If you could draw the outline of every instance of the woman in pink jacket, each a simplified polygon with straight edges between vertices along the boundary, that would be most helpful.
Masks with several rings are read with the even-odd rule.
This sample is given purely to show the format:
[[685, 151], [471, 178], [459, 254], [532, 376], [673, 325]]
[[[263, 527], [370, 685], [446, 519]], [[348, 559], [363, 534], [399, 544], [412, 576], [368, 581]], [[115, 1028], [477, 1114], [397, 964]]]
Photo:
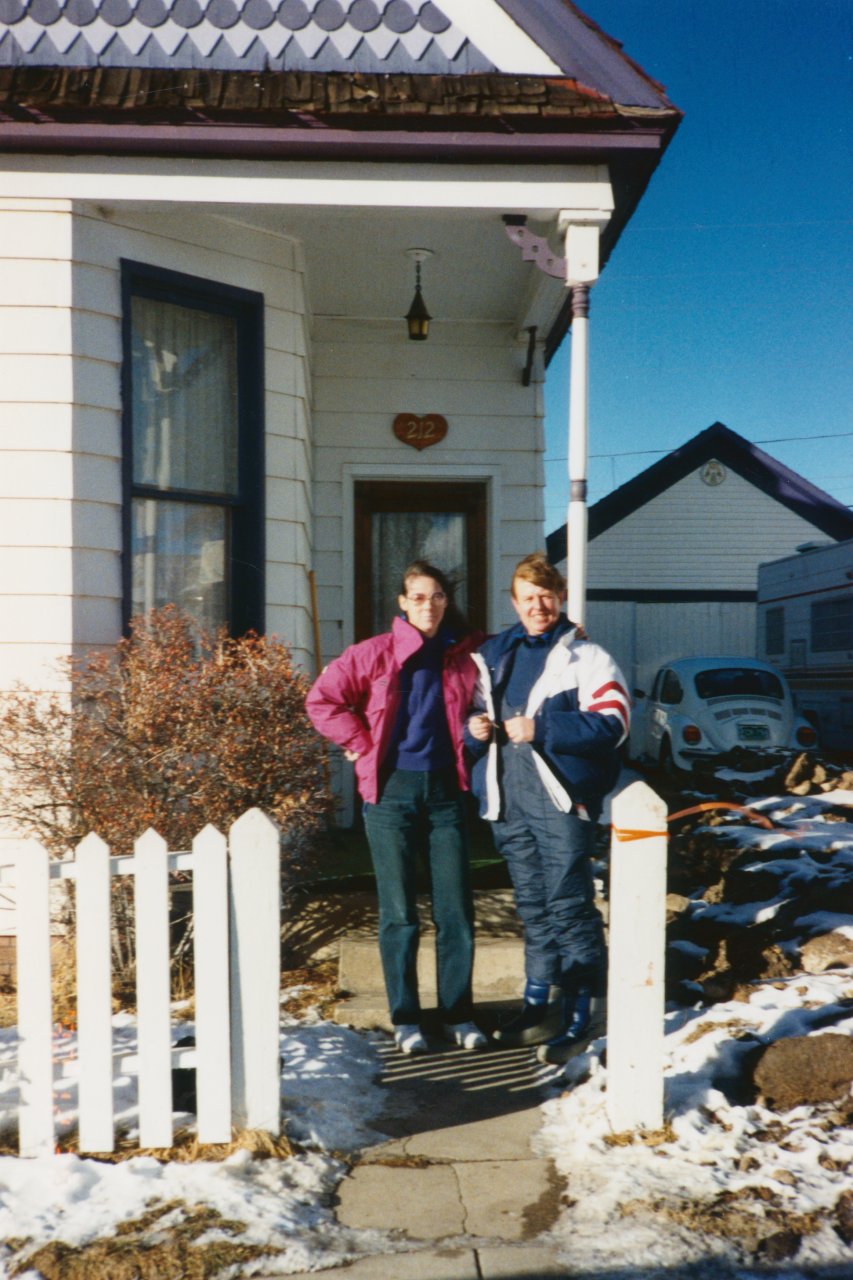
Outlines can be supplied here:
[[461, 792], [470, 789], [461, 736], [477, 673], [470, 656], [482, 637], [461, 634], [449, 621], [462, 621], [452, 602], [452, 584], [442, 572], [425, 561], [416, 561], [405, 570], [392, 630], [349, 647], [322, 672], [310, 692], [305, 706], [317, 731], [341, 747], [354, 764], [378, 891], [380, 952], [396, 1045], [405, 1054], [425, 1053], [428, 1047], [421, 1028], [416, 968], [419, 932], [416, 898], [416, 870], [420, 849], [427, 853], [436, 936], [438, 997], [446, 1037], [466, 1049], [483, 1049], [488, 1041], [472, 1020], [473, 913], [465, 816]]

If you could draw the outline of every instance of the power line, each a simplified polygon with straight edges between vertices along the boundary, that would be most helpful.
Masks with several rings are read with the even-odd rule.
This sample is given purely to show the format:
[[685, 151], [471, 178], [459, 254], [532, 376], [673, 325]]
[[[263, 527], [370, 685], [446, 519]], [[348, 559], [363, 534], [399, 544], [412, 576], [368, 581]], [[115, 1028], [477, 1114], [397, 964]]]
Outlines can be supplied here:
[[[750, 443], [757, 444], [788, 442], [804, 442], [812, 440], [835, 438], [845, 438], [853, 436], [853, 431], [836, 433], [826, 433], [809, 436], [777, 437], [754, 441]], [[657, 449], [655, 450], [639, 450], [614, 452], [590, 453], [588, 458], [613, 458], [656, 455], [674, 452], [674, 449]], [[567, 454], [559, 456], [545, 456], [543, 462], [567, 462]]]

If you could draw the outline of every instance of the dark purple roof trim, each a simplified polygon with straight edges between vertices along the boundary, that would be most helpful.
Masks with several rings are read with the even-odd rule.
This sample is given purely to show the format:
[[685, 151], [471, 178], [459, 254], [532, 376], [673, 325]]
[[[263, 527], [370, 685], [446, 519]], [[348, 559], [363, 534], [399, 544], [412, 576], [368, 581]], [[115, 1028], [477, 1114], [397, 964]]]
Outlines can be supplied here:
[[301, 156], [305, 158], [328, 158], [477, 162], [512, 161], [517, 162], [576, 160], [591, 162], [600, 154], [604, 159], [627, 151], [654, 159], [662, 146], [660, 130], [638, 129], [580, 133], [517, 133], [431, 129], [419, 131], [360, 128], [348, 129], [260, 124], [159, 124], [4, 120], [0, 111], [0, 152], [22, 152], [201, 155], [229, 158]]
[[[593, 505], [589, 511], [589, 537], [590, 541], [627, 517], [692, 472], [705, 461], [715, 458], [758, 489], [810, 523], [822, 533], [839, 541], [853, 536], [853, 511], [721, 423], [717, 422]], [[551, 533], [546, 540], [548, 555], [553, 564], [566, 557], [566, 527], [562, 526]]]
[[501, 8], [572, 78], [625, 106], [672, 107], [661, 87], [621, 52], [621, 46], [571, 5], [561, 0], [496, 0]]

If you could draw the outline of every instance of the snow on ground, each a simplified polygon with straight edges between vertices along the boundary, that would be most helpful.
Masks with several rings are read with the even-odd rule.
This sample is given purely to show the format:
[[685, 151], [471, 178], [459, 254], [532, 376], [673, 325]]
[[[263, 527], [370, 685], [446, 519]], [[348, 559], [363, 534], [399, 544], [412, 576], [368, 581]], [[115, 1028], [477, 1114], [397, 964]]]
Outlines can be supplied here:
[[[337, 1264], [347, 1257], [384, 1250], [382, 1239], [338, 1228], [328, 1201], [346, 1168], [338, 1156], [380, 1139], [369, 1123], [383, 1110], [384, 1096], [375, 1081], [380, 1069], [376, 1037], [324, 1022], [314, 1014], [298, 1022], [285, 1014], [282, 1019], [282, 1109], [288, 1137], [306, 1151], [286, 1160], [253, 1158], [248, 1151], [237, 1151], [222, 1162], [161, 1163], [152, 1156], [139, 1156], [114, 1165], [68, 1153], [32, 1159], [0, 1158], [0, 1240], [28, 1238], [34, 1246], [59, 1239], [77, 1246], [111, 1234], [118, 1223], [138, 1218], [155, 1204], [181, 1200], [188, 1206], [203, 1205], [216, 1209], [224, 1219], [247, 1224], [239, 1243], [258, 1243], [282, 1253], [246, 1266], [242, 1273], [284, 1274]], [[18, 1093], [15, 1031], [0, 1031], [0, 1126], [13, 1115]], [[121, 1075], [114, 1084], [117, 1125], [132, 1133], [137, 1119], [135, 1078]], [[76, 1124], [77, 1081], [63, 1078], [57, 1089], [57, 1129], [62, 1135]], [[135, 1020], [125, 1013], [113, 1018], [116, 1052], [136, 1051]], [[74, 1035], [57, 1029], [57, 1058], [72, 1059], [76, 1053]], [[192, 1033], [192, 1023], [177, 1023], [175, 1040]], [[174, 1118], [176, 1130], [194, 1118], [178, 1111]], [[0, 1278], [11, 1273], [0, 1255]], [[157, 1230], [169, 1224], [159, 1219]]]
[[[568, 1179], [570, 1201], [556, 1230], [574, 1273], [592, 1274], [625, 1268], [635, 1280], [675, 1276], [686, 1266], [692, 1279], [754, 1276], [853, 1275], [853, 1252], [826, 1222], [805, 1237], [794, 1264], [754, 1270], [742, 1263], [735, 1233], [709, 1231], [696, 1207], [759, 1206], [792, 1222], [831, 1208], [853, 1181], [853, 1128], [827, 1122], [826, 1109], [803, 1107], [781, 1115], [754, 1103], [739, 1105], [726, 1090], [744, 1049], [787, 1035], [853, 1032], [853, 970], [757, 982], [749, 999], [668, 1011], [666, 1022], [665, 1109], [669, 1127], [650, 1142], [611, 1143], [606, 1115], [604, 1041], [597, 1041], [561, 1073], [552, 1069], [539, 1143]], [[378, 1083], [382, 1037], [328, 1024], [312, 1012], [298, 1020], [288, 1016], [285, 992], [282, 1023], [282, 1109], [288, 1136], [303, 1149], [289, 1160], [259, 1159], [239, 1150], [223, 1162], [162, 1163], [145, 1155], [114, 1165], [66, 1154], [28, 1160], [0, 1157], [0, 1240], [26, 1237], [35, 1244], [57, 1240], [79, 1245], [110, 1234], [118, 1223], [138, 1217], [154, 1204], [207, 1205], [247, 1225], [240, 1241], [255, 1241], [281, 1250], [278, 1256], [227, 1270], [228, 1276], [323, 1270], [354, 1256], [394, 1249], [381, 1233], [352, 1232], [338, 1227], [328, 1202], [346, 1167], [340, 1155], [381, 1140], [373, 1126], [385, 1106]], [[848, 792], [819, 799], [778, 797], [750, 803], [791, 831], [769, 831], [735, 821], [713, 829], [765, 852], [795, 832], [802, 849], [831, 848], [844, 862], [853, 855], [853, 824], [826, 821], [827, 803], [851, 803]], [[18, 1096], [15, 1029], [0, 1032], [0, 1126], [10, 1121]], [[121, 1124], [132, 1130], [136, 1119], [135, 1080], [125, 1075], [115, 1083], [115, 1110]], [[58, 1123], [64, 1133], [75, 1123], [76, 1087], [72, 1076], [57, 1086]], [[851, 915], [822, 912], [801, 921], [805, 935], [851, 925]], [[796, 888], [790, 876], [825, 872], [805, 852], [781, 879], [779, 901]], [[135, 1020], [121, 1013], [114, 1020], [116, 1048], [135, 1048]], [[74, 1035], [57, 1029], [57, 1057], [74, 1058]], [[10, 1254], [0, 1248], [0, 1278], [9, 1275]], [[820, 1014], [835, 1008], [836, 1020], [822, 1029]], [[755, 918], [756, 904], [745, 904], [738, 919]], [[192, 1031], [191, 1024], [177, 1024], [176, 1039]], [[175, 1114], [176, 1127], [192, 1120], [185, 1114]]]
[[[693, 1207], [698, 1203], [720, 1207], [731, 1197], [743, 1202], [745, 1209], [777, 1200], [787, 1220], [833, 1209], [840, 1193], [850, 1185], [853, 1168], [853, 1130], [849, 1127], [823, 1128], [820, 1110], [804, 1106], [782, 1115], [759, 1105], [734, 1105], [720, 1086], [736, 1075], [734, 1059], [746, 1049], [784, 1035], [807, 1035], [815, 1019], [815, 1011], [848, 1002], [849, 1013], [827, 1029], [853, 1035], [853, 974], [849, 970], [758, 985], [749, 1002], [735, 1001], [666, 1014], [664, 1109], [670, 1128], [649, 1146], [636, 1139], [628, 1145], [608, 1145], [610, 1130], [605, 1111], [606, 1070], [601, 1061], [602, 1039], [568, 1066], [567, 1081], [584, 1081], [544, 1105], [545, 1125], [538, 1141], [567, 1178], [572, 1205], [563, 1216], [558, 1234], [573, 1268], [603, 1269], [624, 1265], [627, 1258], [642, 1258], [645, 1267], [669, 1267], [716, 1258], [711, 1274], [720, 1277], [726, 1264], [746, 1276], [737, 1239], [728, 1234], [713, 1236], [702, 1230]], [[815, 1234], [806, 1236], [796, 1256], [797, 1268], [839, 1263], [853, 1275], [853, 1252], [826, 1223]]]

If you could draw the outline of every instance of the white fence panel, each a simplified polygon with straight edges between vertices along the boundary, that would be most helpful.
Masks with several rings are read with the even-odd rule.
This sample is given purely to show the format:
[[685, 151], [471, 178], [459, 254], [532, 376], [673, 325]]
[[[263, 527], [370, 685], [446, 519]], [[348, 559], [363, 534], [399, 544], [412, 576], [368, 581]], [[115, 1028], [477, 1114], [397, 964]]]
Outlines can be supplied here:
[[616, 1132], [641, 1128], [655, 1130], [663, 1125], [663, 1095], [665, 924], [667, 839], [667, 811], [665, 802], [643, 781], [634, 782], [613, 798], [610, 867], [609, 962], [607, 1048], [607, 1115]]
[[89, 834], [76, 849], [76, 912], [80, 926], [76, 933], [79, 1094], [79, 1144], [81, 1150], [106, 1152], [114, 1150], [113, 1062], [110, 923], [111, 919], [111, 871], [108, 845], [95, 834]]
[[18, 940], [17, 944], [20, 1107], [19, 1148], [21, 1156], [34, 1156], [52, 1153], [55, 1149], [53, 1099], [51, 969], [50, 944], [49, 863], [47, 852], [36, 841], [22, 841], [16, 846]]
[[[136, 844], [134, 856], [111, 858], [104, 842], [92, 834], [79, 845], [75, 859], [53, 861], [35, 840], [16, 844], [14, 865], [0, 864], [0, 883], [17, 885], [17, 963], [20, 1097], [19, 1111], [20, 1155], [33, 1156], [55, 1151], [53, 1082], [55, 1072], [52, 1018], [50, 880], [77, 881], [77, 962], [78, 1058], [62, 1062], [63, 1075], [79, 1078], [79, 1150], [106, 1151], [114, 1149], [113, 1071], [138, 1073], [140, 1145], [169, 1148], [173, 1140], [172, 1067], [195, 1067], [199, 1142], [229, 1142], [233, 1123], [280, 1133], [279, 998], [280, 976], [280, 838], [277, 826], [259, 810], [250, 810], [232, 826], [229, 840], [209, 825], [193, 842], [193, 853], [171, 853], [158, 833], [149, 830]], [[111, 987], [111, 875], [134, 875], [136, 940], [138, 1053], [113, 1054]], [[196, 1046], [171, 1048], [169, 872], [193, 872]]]
[[231, 883], [231, 1023], [232, 1113], [238, 1125], [280, 1133], [279, 1019], [280, 1015], [280, 910], [279, 832], [275, 824], [257, 808], [242, 815], [231, 827], [229, 844]]
[[197, 1056], [196, 1081], [198, 1138], [201, 1143], [228, 1143], [231, 1138], [231, 1102], [228, 883], [227, 838], [211, 826], [207, 826], [193, 841], [194, 866], [193, 885], [195, 1016]]
[[168, 853], [166, 843], [156, 832], [149, 830], [135, 843], [135, 895], [136, 975], [139, 1071], [139, 1120], [140, 1142], [143, 1147], [170, 1147], [173, 1139], [171, 1065], [171, 1007], [169, 957]]

